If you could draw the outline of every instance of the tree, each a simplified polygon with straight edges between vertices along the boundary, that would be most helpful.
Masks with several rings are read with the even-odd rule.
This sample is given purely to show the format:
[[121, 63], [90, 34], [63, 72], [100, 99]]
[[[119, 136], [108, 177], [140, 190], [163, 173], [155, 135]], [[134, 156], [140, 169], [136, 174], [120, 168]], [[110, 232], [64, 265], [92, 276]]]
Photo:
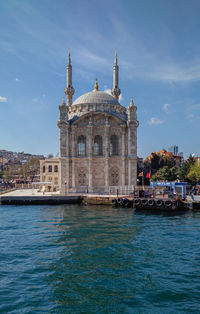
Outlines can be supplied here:
[[151, 153], [144, 161], [145, 166], [149, 168], [154, 172], [155, 172], [165, 166], [166, 166], [169, 168], [171, 168], [175, 166], [175, 160], [172, 153], [165, 152], [167, 151], [163, 149], [164, 150], [159, 150], [161, 151]]
[[199, 166], [195, 163], [196, 164], [191, 165], [190, 169], [187, 175], [187, 178], [194, 184], [195, 184], [200, 181], [200, 166]]
[[182, 181], [188, 181], [188, 173], [190, 172], [190, 168], [195, 164], [195, 159], [191, 154], [188, 159], [185, 161], [180, 170], [178, 174], [179, 179]]
[[161, 180], [168, 181], [173, 181], [177, 179], [177, 173], [176, 168], [175, 166], [170, 168], [171, 167], [165, 166], [161, 168], [151, 177], [152, 182], [153, 181], [157, 181]]

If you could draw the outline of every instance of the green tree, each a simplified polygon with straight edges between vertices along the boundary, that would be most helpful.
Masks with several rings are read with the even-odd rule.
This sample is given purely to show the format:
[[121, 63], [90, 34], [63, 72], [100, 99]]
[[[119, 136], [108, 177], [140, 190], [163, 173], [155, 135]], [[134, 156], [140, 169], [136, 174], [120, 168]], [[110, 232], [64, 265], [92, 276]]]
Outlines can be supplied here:
[[177, 173], [175, 165], [174, 167], [163, 166], [165, 167], [160, 168], [151, 178], [152, 181], [157, 181], [162, 180], [173, 181], [177, 179]]
[[144, 161], [145, 166], [149, 168], [153, 171], [155, 172], [160, 169], [166, 166], [169, 168], [171, 168], [175, 166], [175, 160], [172, 153], [167, 153], [165, 149], [161, 150], [160, 151], [151, 153]]
[[200, 181], [200, 166], [199, 166], [195, 163], [196, 164], [191, 165], [190, 169], [187, 175], [187, 178], [194, 184], [195, 184]]
[[178, 178], [182, 181], [188, 181], [188, 173], [190, 172], [190, 168], [195, 164], [195, 159], [191, 154], [188, 159], [184, 162], [178, 174]]

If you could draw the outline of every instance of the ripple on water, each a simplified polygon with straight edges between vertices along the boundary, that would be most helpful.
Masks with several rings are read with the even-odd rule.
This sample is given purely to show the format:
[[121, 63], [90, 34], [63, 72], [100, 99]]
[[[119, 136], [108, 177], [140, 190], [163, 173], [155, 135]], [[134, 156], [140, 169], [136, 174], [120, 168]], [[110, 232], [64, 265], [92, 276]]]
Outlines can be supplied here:
[[0, 312], [25, 313], [29, 312], [60, 313], [174, 313], [199, 313], [200, 278], [198, 273], [200, 265], [199, 253], [200, 227], [200, 213], [189, 213], [182, 215], [171, 216], [163, 215], [151, 215], [144, 213], [135, 213], [131, 210], [117, 209], [106, 207], [86, 207], [70, 205], [66, 206], [0, 206]]

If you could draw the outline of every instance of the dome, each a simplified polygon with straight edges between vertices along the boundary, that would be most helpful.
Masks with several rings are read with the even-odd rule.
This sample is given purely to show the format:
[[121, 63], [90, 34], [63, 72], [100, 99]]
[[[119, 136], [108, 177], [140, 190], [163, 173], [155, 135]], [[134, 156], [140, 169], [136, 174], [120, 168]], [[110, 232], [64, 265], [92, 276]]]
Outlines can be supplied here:
[[79, 97], [74, 101], [72, 105], [90, 104], [110, 104], [119, 105], [119, 103], [117, 99], [106, 93], [101, 91], [96, 91], [96, 90], [84, 94]]

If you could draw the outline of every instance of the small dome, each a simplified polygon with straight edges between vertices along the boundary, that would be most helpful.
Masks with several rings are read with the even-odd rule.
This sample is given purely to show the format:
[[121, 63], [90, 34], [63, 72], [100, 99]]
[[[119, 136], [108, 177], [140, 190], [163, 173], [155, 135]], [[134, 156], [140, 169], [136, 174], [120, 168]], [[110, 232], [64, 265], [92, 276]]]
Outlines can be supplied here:
[[96, 91], [96, 90], [84, 94], [79, 97], [74, 101], [72, 105], [90, 104], [112, 104], [119, 105], [119, 103], [117, 99], [106, 93], [101, 91]]

